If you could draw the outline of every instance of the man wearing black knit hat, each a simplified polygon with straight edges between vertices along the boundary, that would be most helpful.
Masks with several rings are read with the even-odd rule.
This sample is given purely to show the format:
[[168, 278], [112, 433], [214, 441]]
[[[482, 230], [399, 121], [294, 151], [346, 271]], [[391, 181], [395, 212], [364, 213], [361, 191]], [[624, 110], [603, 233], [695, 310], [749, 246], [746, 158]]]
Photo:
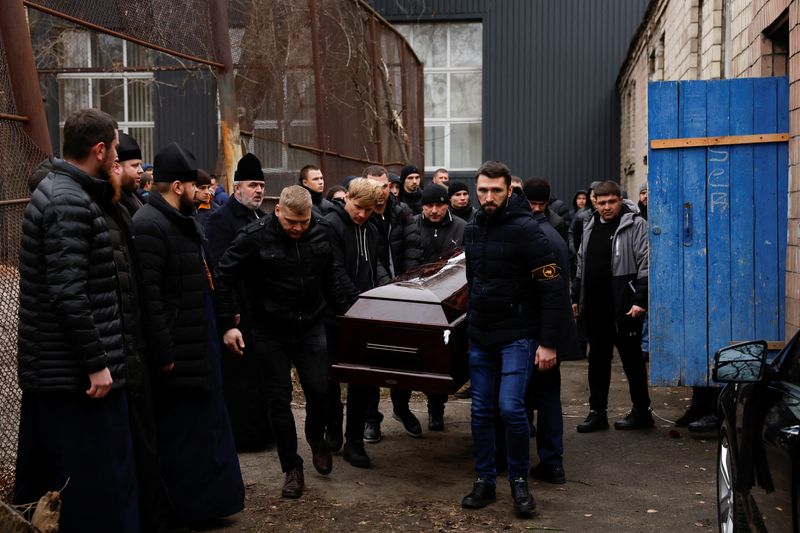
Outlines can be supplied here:
[[421, 201], [422, 193], [421, 184], [422, 174], [415, 165], [407, 165], [401, 169], [401, 186], [399, 200], [407, 205], [415, 215], [421, 213]]
[[133, 220], [144, 288], [149, 338], [154, 362], [159, 370], [155, 408], [158, 430], [158, 445], [164, 479], [174, 508], [174, 521], [187, 524], [199, 524], [239, 512], [244, 507], [244, 489], [230, 425], [224, 402], [219, 371], [220, 348], [213, 302], [214, 282], [204, 254], [202, 230], [193, 216], [198, 165], [193, 154], [175, 142], [155, 154], [154, 187], [148, 203], [139, 210]]
[[[245, 346], [244, 358], [224, 348], [222, 355], [223, 390], [238, 451], [257, 451], [273, 446], [274, 436], [270, 424], [263, 361], [251, 349], [254, 345], [252, 334], [252, 321], [248, 294], [243, 281], [236, 285], [235, 295], [239, 310], [239, 321], [237, 327], [242, 333]], [[251, 153], [247, 153], [239, 161], [234, 175], [233, 194], [225, 204], [208, 218], [205, 228], [209, 264], [215, 269], [220, 259], [233, 242], [238, 232], [250, 223], [263, 217], [265, 213], [260, 209], [266, 184], [260, 160]]]
[[569, 229], [566, 221], [549, 207], [550, 195], [550, 185], [544, 178], [538, 177], [532, 177], [525, 181], [523, 185], [523, 191], [534, 213], [543, 213], [549, 223], [561, 236], [566, 244]]
[[471, 222], [476, 210], [471, 204], [469, 189], [467, 185], [459, 181], [452, 181], [448, 186], [448, 191], [450, 207], [450, 211], [454, 216], [458, 217], [467, 222]]
[[121, 187], [122, 191], [119, 203], [125, 207], [132, 217], [138, 209], [142, 207], [143, 203], [135, 193], [139, 187], [144, 172], [142, 164], [142, 157], [140, 148], [136, 140], [131, 136], [123, 132], [119, 132], [118, 160], [121, 170]]

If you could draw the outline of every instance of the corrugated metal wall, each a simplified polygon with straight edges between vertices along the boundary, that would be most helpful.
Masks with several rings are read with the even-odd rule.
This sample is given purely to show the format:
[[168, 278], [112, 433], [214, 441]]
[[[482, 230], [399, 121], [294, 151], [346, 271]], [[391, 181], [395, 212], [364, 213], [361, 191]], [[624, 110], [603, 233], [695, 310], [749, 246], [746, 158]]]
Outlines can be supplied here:
[[371, 0], [376, 9], [392, 22], [474, 19], [483, 21], [484, 58], [483, 159], [498, 159], [508, 163], [513, 172], [523, 177], [539, 175], [549, 178], [558, 197], [571, 198], [574, 191], [599, 178], [619, 177], [619, 108], [615, 82], [633, 36], [644, 14], [649, 0]]

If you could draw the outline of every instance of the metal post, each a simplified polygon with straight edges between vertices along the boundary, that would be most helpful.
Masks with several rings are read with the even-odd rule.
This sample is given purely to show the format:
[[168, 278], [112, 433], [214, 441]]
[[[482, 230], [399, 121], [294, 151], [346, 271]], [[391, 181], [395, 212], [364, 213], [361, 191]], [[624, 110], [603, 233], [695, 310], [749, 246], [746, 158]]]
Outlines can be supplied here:
[[324, 153], [327, 149], [327, 138], [325, 126], [324, 106], [325, 96], [321, 68], [321, 53], [319, 41], [320, 31], [316, 0], [308, 0], [309, 12], [311, 25], [312, 55], [314, 73], [315, 103], [315, 119], [317, 130], [318, 148], [323, 151], [320, 157], [320, 169], [324, 176], [326, 173], [326, 158]]
[[49, 135], [39, 81], [34, 58], [28, 23], [22, 0], [0, 0], [0, 34], [5, 52], [17, 114], [28, 118], [22, 124], [23, 130], [43, 152], [52, 156], [52, 145]]
[[219, 99], [221, 123], [220, 128], [220, 140], [224, 157], [225, 179], [225, 188], [230, 192], [232, 179], [238, 162], [242, 155], [234, 78], [234, 73], [229, 33], [228, 2], [224, 0], [214, 0], [210, 5], [213, 32], [214, 48], [216, 59], [225, 66], [215, 69]]
[[[380, 161], [384, 160], [382, 141], [382, 130], [381, 110], [379, 90], [379, 58], [377, 48], [377, 38], [376, 20], [374, 14], [370, 18], [370, 47], [372, 62], [372, 74], [374, 102], [376, 114], [375, 121], [376, 119], [375, 135], [376, 155], [375, 160]], [[384, 96], [388, 99], [388, 94]]]

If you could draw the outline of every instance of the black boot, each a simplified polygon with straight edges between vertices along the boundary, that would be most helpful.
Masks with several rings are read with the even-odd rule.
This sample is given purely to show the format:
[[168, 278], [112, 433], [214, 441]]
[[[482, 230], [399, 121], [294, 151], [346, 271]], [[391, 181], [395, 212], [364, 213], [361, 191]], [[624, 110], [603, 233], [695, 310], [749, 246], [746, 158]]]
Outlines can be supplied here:
[[690, 432], [699, 433], [715, 432], [719, 429], [720, 421], [717, 415], [712, 413], [707, 415], [687, 425]]
[[474, 483], [472, 491], [462, 499], [462, 507], [473, 509], [480, 509], [496, 501], [496, 489], [495, 484], [491, 483], [487, 480], [479, 478]]
[[617, 420], [614, 424], [615, 429], [620, 430], [628, 430], [643, 429], [652, 427], [655, 425], [655, 421], [652, 416], [649, 408], [645, 410], [634, 408], [621, 420]]
[[367, 468], [371, 466], [371, 461], [365, 450], [363, 441], [347, 441], [344, 445], [342, 457], [353, 466], [360, 468]]
[[523, 477], [510, 481], [510, 483], [514, 510], [517, 515], [522, 517], [529, 516], [535, 509], [536, 505], [533, 497], [529, 489], [527, 480]]
[[584, 422], [577, 426], [577, 431], [581, 433], [587, 433], [609, 429], [608, 419], [605, 411], [600, 411], [590, 410], [589, 413]]

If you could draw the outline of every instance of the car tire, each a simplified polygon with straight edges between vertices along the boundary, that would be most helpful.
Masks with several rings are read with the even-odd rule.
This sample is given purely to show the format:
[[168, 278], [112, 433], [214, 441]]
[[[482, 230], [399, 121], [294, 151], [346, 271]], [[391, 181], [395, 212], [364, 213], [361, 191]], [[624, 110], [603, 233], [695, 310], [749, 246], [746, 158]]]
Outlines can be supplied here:
[[743, 496], [735, 490], [735, 460], [733, 456], [729, 434], [725, 425], [723, 425], [719, 435], [717, 461], [717, 509], [719, 529], [720, 533], [746, 533], [750, 531], [746, 517]]

